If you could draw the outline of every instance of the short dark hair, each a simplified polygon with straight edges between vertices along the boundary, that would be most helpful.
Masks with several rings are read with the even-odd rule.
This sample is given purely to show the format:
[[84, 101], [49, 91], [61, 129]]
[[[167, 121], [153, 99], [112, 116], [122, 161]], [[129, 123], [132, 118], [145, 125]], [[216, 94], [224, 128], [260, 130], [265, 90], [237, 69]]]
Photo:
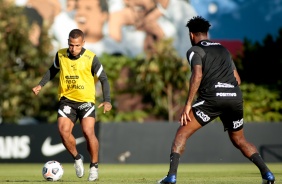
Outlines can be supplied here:
[[69, 34], [69, 38], [75, 38], [82, 37], [83, 41], [84, 39], [84, 33], [79, 29], [73, 29]]
[[195, 33], [199, 32], [206, 33], [209, 31], [209, 27], [211, 26], [209, 22], [210, 21], [208, 21], [202, 17], [200, 16], [196, 16], [192, 18], [187, 22], [186, 27], [188, 27], [189, 31], [190, 32]]

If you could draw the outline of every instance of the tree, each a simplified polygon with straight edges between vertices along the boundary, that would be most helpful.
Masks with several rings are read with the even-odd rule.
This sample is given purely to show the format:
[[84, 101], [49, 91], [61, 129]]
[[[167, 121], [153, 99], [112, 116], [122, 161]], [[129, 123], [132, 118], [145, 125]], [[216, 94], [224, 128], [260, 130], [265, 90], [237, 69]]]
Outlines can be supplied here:
[[282, 57], [280, 53], [282, 49], [282, 29], [280, 29], [278, 35], [276, 39], [271, 36], [272, 35], [267, 35], [262, 44], [258, 42], [252, 43], [246, 39], [244, 41], [244, 53], [240, 56], [236, 57], [235, 63], [243, 82], [242, 86], [242, 90], [244, 95], [245, 107], [244, 113], [245, 121], [252, 122], [277, 122], [282, 121], [282, 104], [281, 97], [282, 77], [281, 73], [282, 63]]
[[[105, 71], [106, 71], [108, 79], [110, 84], [111, 92], [111, 99], [113, 107], [112, 110], [105, 115], [102, 113], [102, 109], [97, 109], [99, 116], [97, 116], [97, 121], [108, 122], [128, 122], [132, 121], [139, 122], [143, 122], [147, 116], [147, 114], [142, 108], [138, 108], [124, 107], [129, 105], [127, 101], [132, 100], [132, 98], [135, 98], [134, 102], [138, 103], [135, 94], [139, 92], [132, 90], [136, 84], [131, 82], [135, 77], [131, 74], [136, 70], [136, 66], [137, 58], [131, 58], [124, 56], [116, 56], [105, 54], [99, 58], [100, 61], [103, 65]], [[97, 93], [97, 104], [102, 101], [101, 88], [99, 91], [99, 86], [98, 84]], [[122, 96], [126, 96], [126, 99], [122, 98]], [[141, 104], [138, 105], [142, 106]]]
[[146, 103], [150, 102], [151, 106], [149, 109], [149, 113], [157, 115], [160, 119], [166, 119], [170, 122], [176, 120], [176, 116], [179, 111], [183, 106], [185, 102], [187, 96], [188, 86], [188, 80], [187, 80], [189, 72], [188, 63], [180, 58], [177, 54], [176, 50], [173, 47], [172, 40], [164, 40], [157, 42], [154, 48], [153, 53], [147, 53], [148, 57], [137, 61], [136, 71], [136, 76], [134, 81], [135, 85], [135, 89], [141, 94], [143, 94], [144, 99]]
[[278, 36], [275, 40], [272, 35], [267, 35], [262, 44], [258, 42], [253, 43], [246, 39], [244, 41], [244, 51], [243, 55], [238, 57], [237, 63], [239, 67], [238, 70], [244, 82], [253, 83], [260, 85], [265, 85], [276, 88], [277, 87], [281, 89], [282, 83], [282, 77], [280, 69], [282, 68], [282, 57], [280, 53], [282, 49], [282, 29], [280, 29]]
[[[137, 121], [141, 122], [149, 116], [155, 116], [157, 120], [166, 120], [173, 121], [177, 120], [179, 114], [186, 100], [188, 88], [188, 75], [190, 75], [190, 71], [186, 60], [180, 59], [172, 45], [172, 40], [162, 40], [156, 44], [151, 53], [146, 53], [147, 57], [128, 58], [124, 56], [115, 56], [105, 55], [99, 58], [107, 73], [111, 87], [113, 110], [104, 116], [100, 108], [99, 113], [98, 120], [105, 122]], [[0, 36], [0, 62], [0, 123], [2, 118], [4, 122], [15, 123], [21, 118], [27, 116], [34, 117], [39, 120], [50, 123], [56, 122], [57, 114], [56, 115], [58, 77], [46, 84], [38, 96], [33, 95], [31, 88], [38, 84], [43, 75], [53, 63], [53, 58], [50, 54], [52, 50], [51, 39], [48, 35], [48, 26], [42, 25], [39, 45], [34, 45], [30, 40], [28, 35], [31, 34], [31, 25], [37, 22], [31, 22], [25, 15], [24, 10], [9, 3], [5, 0], [0, 0], [0, 27], [1, 31]], [[258, 43], [253, 44], [246, 39], [244, 43], [244, 52], [242, 56], [236, 57], [235, 63], [242, 78], [242, 90], [244, 95], [245, 107], [245, 121], [250, 122], [273, 121], [282, 121], [282, 109], [281, 90], [282, 76], [280, 72], [282, 61], [280, 54], [280, 50], [282, 50], [282, 28], [277, 39], [267, 36], [262, 44]], [[122, 111], [120, 107], [124, 105], [122, 100], [118, 101], [123, 94], [129, 94], [129, 98], [141, 97], [142, 108], [135, 109], [133, 108], [128, 111]], [[97, 103], [101, 102], [99, 91], [97, 94]]]
[[282, 104], [281, 100], [277, 100], [279, 99], [279, 91], [273, 90], [268, 89], [267, 86], [257, 85], [250, 83], [242, 83], [241, 88], [243, 93], [244, 103], [244, 121], [247, 122], [281, 122], [282, 120], [282, 114], [281, 112], [282, 108]]
[[[0, 81], [1, 85], [0, 92], [0, 100], [1, 110], [0, 115], [4, 122], [15, 122], [22, 117], [27, 116], [40, 116], [39, 111], [44, 103], [40, 105], [45, 98], [40, 97], [38, 100], [32, 100], [35, 98], [31, 92], [32, 86], [38, 83], [39, 78], [46, 69], [46, 64], [51, 61], [49, 54], [51, 48], [51, 42], [48, 36], [47, 28], [42, 30], [40, 39], [40, 43], [38, 46], [34, 46], [29, 39], [30, 29], [30, 25], [23, 11], [23, 8], [14, 6], [10, 1], [0, 0], [1, 5], [0, 8], [0, 27], [1, 31], [0, 38], [0, 48], [1, 52], [0, 59]], [[51, 104], [53, 100], [48, 103]], [[53, 99], [54, 95], [51, 95]]]

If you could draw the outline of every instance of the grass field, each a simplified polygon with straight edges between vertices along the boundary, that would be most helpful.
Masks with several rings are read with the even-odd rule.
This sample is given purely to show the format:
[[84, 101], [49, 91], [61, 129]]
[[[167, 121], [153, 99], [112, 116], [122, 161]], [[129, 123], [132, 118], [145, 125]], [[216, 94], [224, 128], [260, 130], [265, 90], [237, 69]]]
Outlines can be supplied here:
[[[180, 184], [253, 184], [261, 184], [261, 178], [258, 169], [251, 163], [245, 164], [179, 164], [177, 183]], [[155, 183], [160, 179], [165, 176], [168, 170], [168, 164], [99, 164], [99, 180], [94, 183], [101, 184], [136, 184], [134, 183], [143, 184]], [[0, 184], [24, 184], [51, 183], [44, 180], [41, 174], [43, 164], [0, 164]], [[82, 178], [77, 178], [72, 164], [66, 163], [62, 163], [64, 170], [64, 174], [61, 180], [55, 183], [65, 184], [74, 183], [84, 184], [82, 183], [87, 183], [88, 169], [86, 169], [86, 175]], [[276, 178], [276, 184], [282, 184], [282, 163], [276, 163], [274, 164], [268, 164], [274, 173]]]

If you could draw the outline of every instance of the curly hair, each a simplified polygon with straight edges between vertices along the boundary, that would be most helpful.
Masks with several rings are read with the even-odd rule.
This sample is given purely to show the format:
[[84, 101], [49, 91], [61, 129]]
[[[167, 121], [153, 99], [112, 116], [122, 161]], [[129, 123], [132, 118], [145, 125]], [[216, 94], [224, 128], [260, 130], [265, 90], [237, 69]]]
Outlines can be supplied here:
[[209, 22], [210, 21], [208, 21], [202, 17], [200, 16], [196, 16], [192, 18], [187, 22], [186, 27], [188, 27], [189, 31], [189, 32], [196, 33], [200, 32], [203, 33], [207, 33], [209, 31], [209, 27], [211, 26]]

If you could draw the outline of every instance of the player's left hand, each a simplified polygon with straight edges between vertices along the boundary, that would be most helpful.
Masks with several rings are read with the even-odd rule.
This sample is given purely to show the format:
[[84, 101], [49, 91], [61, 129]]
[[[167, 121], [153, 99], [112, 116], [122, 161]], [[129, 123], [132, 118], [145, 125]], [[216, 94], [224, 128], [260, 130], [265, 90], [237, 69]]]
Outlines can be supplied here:
[[110, 102], [105, 102], [101, 103], [98, 107], [99, 108], [103, 106], [104, 106], [104, 110], [103, 113], [105, 113], [111, 110], [112, 108], [112, 106]]

